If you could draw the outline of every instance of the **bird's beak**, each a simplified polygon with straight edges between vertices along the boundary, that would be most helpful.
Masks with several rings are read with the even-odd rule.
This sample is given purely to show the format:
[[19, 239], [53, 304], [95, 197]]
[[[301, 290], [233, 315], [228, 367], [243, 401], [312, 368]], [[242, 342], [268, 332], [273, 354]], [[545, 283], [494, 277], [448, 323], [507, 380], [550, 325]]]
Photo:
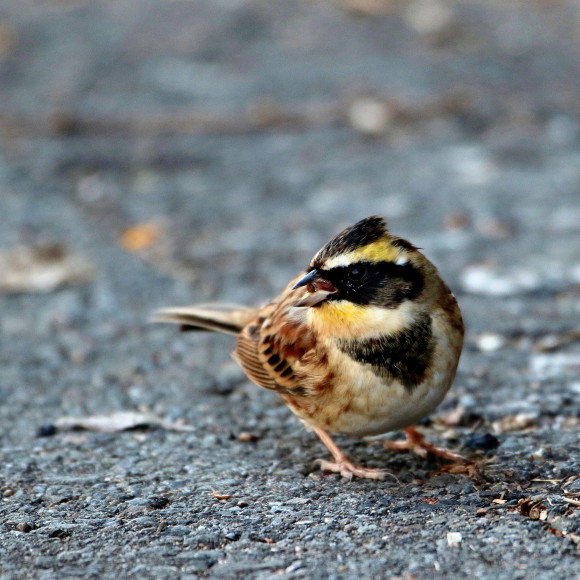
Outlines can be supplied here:
[[304, 276], [293, 286], [292, 290], [306, 286], [309, 293], [301, 299], [294, 305], [297, 307], [308, 307], [316, 305], [325, 300], [328, 296], [337, 292], [337, 288], [327, 280], [321, 276], [321, 274], [317, 269], [313, 269]]

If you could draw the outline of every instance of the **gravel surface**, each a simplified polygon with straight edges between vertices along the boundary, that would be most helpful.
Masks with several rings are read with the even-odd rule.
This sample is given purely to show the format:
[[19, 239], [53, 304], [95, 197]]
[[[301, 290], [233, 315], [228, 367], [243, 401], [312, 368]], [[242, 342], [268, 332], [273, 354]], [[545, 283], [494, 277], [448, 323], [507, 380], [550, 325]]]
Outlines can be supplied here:
[[[0, 578], [379, 578], [576, 579], [579, 575], [580, 260], [580, 10], [576, 1], [535, 2], [414, 0], [255, 1], [102, 0], [98, 2], [3, 0], [0, 6], [0, 367]], [[388, 468], [395, 476], [385, 482], [346, 480], [316, 471], [311, 462], [327, 452], [274, 395], [249, 383], [230, 358], [231, 337], [188, 334], [147, 322], [153, 308], [207, 301], [258, 303], [278, 292], [328, 237], [355, 220], [371, 214], [385, 214], [394, 232], [410, 239], [433, 259], [458, 296], [469, 330], [456, 384], [439, 410], [419, 427], [433, 441], [459, 450], [477, 462], [470, 470], [454, 470], [442, 462], [383, 450], [381, 443], [338, 438], [345, 451], [365, 465]], [[105, 431], [74, 429], [68, 421], [112, 414]]]

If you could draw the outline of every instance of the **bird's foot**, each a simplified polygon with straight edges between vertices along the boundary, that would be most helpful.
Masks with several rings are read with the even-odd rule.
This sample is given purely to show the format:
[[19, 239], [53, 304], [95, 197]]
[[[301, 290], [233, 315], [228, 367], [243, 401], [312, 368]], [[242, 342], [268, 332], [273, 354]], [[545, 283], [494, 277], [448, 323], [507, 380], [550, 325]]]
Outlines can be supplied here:
[[347, 457], [337, 446], [327, 432], [317, 427], [313, 427], [314, 431], [332, 454], [334, 461], [320, 459], [315, 461], [322, 471], [328, 471], [338, 473], [347, 480], [351, 480], [356, 477], [378, 480], [384, 480], [388, 475], [398, 481], [396, 477], [385, 470], [361, 467], [351, 462]]
[[321, 459], [315, 460], [315, 464], [317, 464], [322, 471], [328, 471], [338, 473], [344, 478], [350, 481], [356, 476], [357, 477], [378, 480], [383, 480], [388, 476], [393, 475], [384, 470], [362, 467], [354, 464], [345, 457], [335, 461]]
[[456, 463], [467, 463], [468, 461], [462, 456], [444, 448], [438, 447], [428, 442], [423, 435], [422, 435], [412, 427], [404, 429], [407, 438], [403, 441], [384, 441], [384, 448], [397, 451], [411, 451], [422, 457], [427, 457], [428, 453], [435, 455]]

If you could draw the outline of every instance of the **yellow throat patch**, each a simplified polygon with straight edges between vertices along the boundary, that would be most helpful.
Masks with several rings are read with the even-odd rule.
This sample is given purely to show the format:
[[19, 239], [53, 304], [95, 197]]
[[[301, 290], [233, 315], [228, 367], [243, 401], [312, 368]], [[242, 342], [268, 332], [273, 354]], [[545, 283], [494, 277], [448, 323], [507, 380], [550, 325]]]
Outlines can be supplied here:
[[333, 338], [344, 338], [348, 339], [361, 338], [367, 338], [398, 333], [408, 326], [413, 317], [413, 305], [405, 302], [395, 309], [387, 309], [379, 306], [369, 305], [360, 305], [344, 300], [338, 301], [329, 301], [315, 307], [308, 309], [307, 318], [308, 322], [319, 334]]

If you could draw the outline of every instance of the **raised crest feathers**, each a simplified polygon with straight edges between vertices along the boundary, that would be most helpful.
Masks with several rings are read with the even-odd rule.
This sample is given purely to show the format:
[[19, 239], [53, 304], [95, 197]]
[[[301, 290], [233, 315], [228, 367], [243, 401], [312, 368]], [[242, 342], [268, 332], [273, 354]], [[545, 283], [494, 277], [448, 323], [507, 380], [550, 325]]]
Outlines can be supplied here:
[[316, 255], [312, 262], [312, 266], [316, 266], [332, 256], [349, 252], [372, 243], [384, 236], [388, 234], [387, 225], [386, 221], [383, 217], [377, 216], [370, 216], [345, 229], [326, 244]]

